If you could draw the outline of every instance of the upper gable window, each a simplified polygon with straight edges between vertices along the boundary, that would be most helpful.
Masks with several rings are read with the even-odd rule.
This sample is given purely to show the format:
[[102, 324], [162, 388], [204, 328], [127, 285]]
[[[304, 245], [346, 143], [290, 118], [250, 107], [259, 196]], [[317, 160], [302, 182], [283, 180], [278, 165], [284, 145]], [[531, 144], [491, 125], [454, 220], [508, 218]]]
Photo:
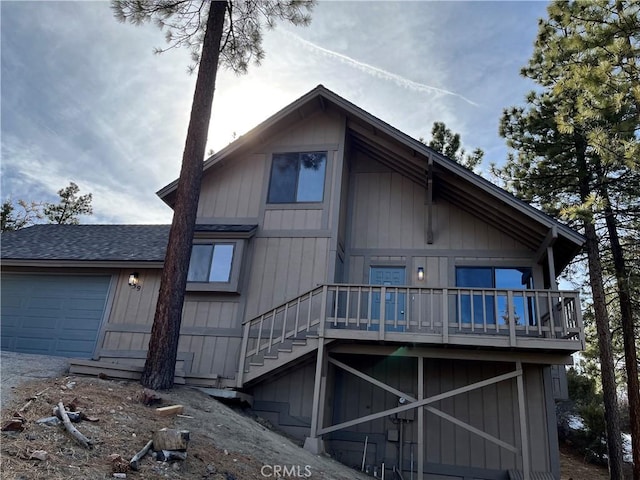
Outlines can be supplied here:
[[268, 203], [288, 203], [323, 202], [324, 185], [327, 157], [327, 152], [306, 152], [304, 153], [274, 153], [273, 157], [268, 196]]

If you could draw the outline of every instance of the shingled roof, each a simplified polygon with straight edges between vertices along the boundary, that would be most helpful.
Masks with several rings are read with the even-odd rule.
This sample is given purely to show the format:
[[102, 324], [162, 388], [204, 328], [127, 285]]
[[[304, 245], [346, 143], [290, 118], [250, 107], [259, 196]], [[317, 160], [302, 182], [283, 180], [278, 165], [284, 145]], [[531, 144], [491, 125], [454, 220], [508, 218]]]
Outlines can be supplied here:
[[[170, 225], [61, 225], [45, 224], [33, 226], [13, 232], [4, 232], [1, 237], [0, 257], [4, 260], [26, 261], [51, 260], [61, 261], [164, 262]], [[230, 232], [247, 233], [256, 229], [257, 225], [199, 225], [196, 231], [232, 233]]]

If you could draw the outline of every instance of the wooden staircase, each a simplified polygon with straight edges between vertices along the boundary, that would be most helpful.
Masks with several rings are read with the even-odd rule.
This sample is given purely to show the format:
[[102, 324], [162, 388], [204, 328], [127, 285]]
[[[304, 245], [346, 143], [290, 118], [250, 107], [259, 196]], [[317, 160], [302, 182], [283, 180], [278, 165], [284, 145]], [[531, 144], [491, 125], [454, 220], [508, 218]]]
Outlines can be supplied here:
[[315, 351], [319, 344], [319, 333], [320, 320], [325, 313], [324, 295], [327, 287], [320, 286], [261, 315], [243, 323], [243, 337], [237, 386], [241, 388], [268, 374], [292, 364]]

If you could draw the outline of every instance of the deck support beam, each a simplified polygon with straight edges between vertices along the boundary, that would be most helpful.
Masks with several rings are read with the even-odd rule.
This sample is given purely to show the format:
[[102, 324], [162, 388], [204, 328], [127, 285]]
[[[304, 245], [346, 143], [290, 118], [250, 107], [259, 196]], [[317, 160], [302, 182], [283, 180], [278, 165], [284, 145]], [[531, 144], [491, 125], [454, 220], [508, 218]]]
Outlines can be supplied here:
[[522, 362], [518, 361], [516, 363], [516, 370], [521, 373], [516, 378], [519, 409], [520, 430], [521, 438], [521, 455], [523, 474], [523, 480], [531, 480], [531, 469], [529, 453], [529, 439], [527, 425], [526, 405], [525, 400], [524, 385], [522, 365]]
[[364, 416], [359, 418], [316, 430], [318, 435], [322, 435], [381, 418], [421, 407], [461, 394], [514, 378], [522, 374], [520, 370], [510, 372], [454, 389], [446, 392], [393, 408]]
[[[425, 448], [425, 417], [423, 408], [418, 408], [418, 443], [417, 480], [423, 480]], [[418, 379], [417, 389], [418, 401], [424, 401], [424, 391], [425, 385], [424, 372], [425, 358], [419, 355], [417, 358], [417, 373]], [[411, 478], [413, 478], [413, 472], [411, 472]]]
[[314, 387], [310, 436], [305, 439], [304, 448], [314, 454], [317, 455], [324, 453], [324, 443], [319, 433], [319, 429], [323, 424], [325, 404], [326, 388], [327, 361], [325, 345], [325, 338], [320, 338], [317, 352]]

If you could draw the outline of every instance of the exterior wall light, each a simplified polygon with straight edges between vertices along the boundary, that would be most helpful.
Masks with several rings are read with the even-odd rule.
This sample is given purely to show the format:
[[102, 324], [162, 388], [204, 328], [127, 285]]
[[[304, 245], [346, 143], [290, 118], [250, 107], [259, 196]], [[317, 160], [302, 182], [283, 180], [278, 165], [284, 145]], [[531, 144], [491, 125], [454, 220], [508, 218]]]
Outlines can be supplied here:
[[129, 286], [134, 289], [140, 290], [141, 286], [139, 280], [139, 273], [137, 272], [133, 272], [129, 275], [128, 284]]
[[424, 268], [422, 267], [418, 267], [417, 274], [417, 278], [419, 281], [423, 281], [424, 279]]

